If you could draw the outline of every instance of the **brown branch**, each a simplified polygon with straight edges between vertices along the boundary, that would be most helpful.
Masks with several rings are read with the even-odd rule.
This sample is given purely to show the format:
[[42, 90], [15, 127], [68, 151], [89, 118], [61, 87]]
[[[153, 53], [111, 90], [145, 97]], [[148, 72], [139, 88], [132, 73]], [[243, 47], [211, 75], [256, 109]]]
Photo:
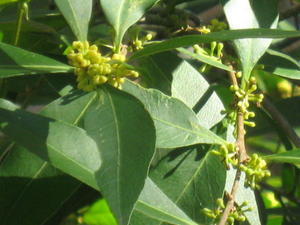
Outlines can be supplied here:
[[289, 8], [286, 10], [280, 13], [280, 20], [283, 20], [296, 15], [300, 13], [300, 3], [299, 5], [298, 3], [293, 6], [294, 7]]
[[300, 139], [299, 137], [290, 124], [287, 120], [281, 113], [272, 103], [268, 98], [265, 98], [263, 103], [263, 107], [277, 123], [280, 128], [284, 131], [288, 138], [292, 141], [295, 146], [299, 148], [300, 146]]
[[[236, 148], [237, 146], [239, 165], [249, 159], [248, 158], [248, 157], [245, 146], [245, 140], [244, 117], [242, 112], [238, 109], [237, 110], [237, 117], [236, 119], [237, 133]], [[229, 193], [229, 198], [226, 204], [226, 206], [218, 224], [219, 225], [225, 225], [227, 220], [230, 213], [234, 207], [236, 195], [239, 187], [242, 172], [238, 167], [235, 177], [230, 194]], [[229, 76], [232, 84], [234, 85], [238, 85], [238, 80], [237, 82], [236, 76], [234, 72], [229, 72]]]

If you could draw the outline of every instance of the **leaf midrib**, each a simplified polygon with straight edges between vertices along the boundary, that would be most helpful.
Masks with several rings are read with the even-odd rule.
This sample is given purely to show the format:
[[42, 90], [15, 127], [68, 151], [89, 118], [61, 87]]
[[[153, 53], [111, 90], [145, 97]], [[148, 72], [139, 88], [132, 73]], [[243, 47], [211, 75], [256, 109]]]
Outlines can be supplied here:
[[11, 208], [7, 214], [5, 222], [6, 221], [8, 220], [6, 219], [9, 219], [11, 214], [17, 205], [17, 204], [21, 198], [22, 198], [26, 191], [29, 187], [34, 181], [42, 172], [45, 167], [46, 167], [48, 163], [45, 161], [40, 168], [35, 174], [32, 178], [25, 186], [21, 193], [16, 200]]
[[[152, 116], [153, 119], [165, 124], [166, 124], [172, 127], [182, 130], [187, 131], [185, 132], [190, 133], [196, 135], [196, 136], [201, 138], [205, 138], [205, 137], [201, 137], [201, 133], [196, 132], [196, 131], [185, 128], [174, 124], [164, 120], [160, 119], [156, 117]], [[215, 134], [208, 130], [205, 131], [209, 132], [207, 131], [211, 132], [212, 137], [208, 137], [208, 138], [213, 139], [217, 142], [213, 142], [216, 144], [221, 144], [226, 143], [225, 141], [218, 137], [218, 136], [215, 136]], [[205, 135], [207, 138], [208, 134], [205, 134]], [[218, 140], [217, 141], [217, 137], [220, 139]], [[207, 143], [206, 141], [205, 143]]]
[[[109, 92], [107, 91], [106, 91], [108, 98], [110, 102], [111, 108], [113, 115], [114, 122], [116, 131], [117, 145], [117, 155], [118, 153], [117, 160], [117, 179], [120, 178], [121, 170], [120, 165], [122, 164], [120, 163], [121, 153], [120, 148], [121, 144], [120, 144], [121, 142], [119, 133], [120, 131], [118, 123], [118, 121], [115, 106], [112, 98]], [[121, 199], [122, 195], [121, 194], [119, 182], [116, 183], [117, 189], [117, 194], [118, 198], [117, 198], [119, 209], [119, 211], [118, 209], [120, 216], [122, 213], [121, 214], [122, 208]]]
[[[141, 200], [138, 200], [139, 203], [144, 205], [148, 207], [149, 208], [153, 209], [153, 210], [161, 212], [163, 214], [167, 215], [176, 219], [177, 220], [181, 221], [186, 224], [189, 225], [196, 225], [198, 224], [182, 219], [184, 218], [178, 217], [177, 217], [174, 215], [173, 214], [169, 214], [169, 213], [158, 208], [154, 208], [153, 206], [148, 204], [145, 202]], [[147, 217], [151, 217], [151, 218], [158, 219], [153, 217], [152, 217], [145, 213], [137, 207], [135, 209], [141, 213], [147, 216]], [[166, 222], [168, 221], [163, 221], [159, 224], [161, 224], [165, 222]]]
[[[42, 172], [42, 170], [49, 164], [46, 160], [41, 167], [36, 173], [25, 186], [22, 191], [20, 195], [15, 201], [14, 205], [10, 211], [9, 211], [8, 215], [12, 213], [10, 212], [13, 212], [13, 208], [22, 197], [23, 195], [29, 187], [31, 183], [33, 183], [35, 178]], [[81, 118], [81, 117], [86, 111], [90, 105], [94, 100], [97, 96], [97, 94], [96, 94], [90, 99], [92, 100], [88, 101], [86, 105], [76, 118], [75, 120], [71, 122], [72, 125], [76, 125]], [[42, 225], [52, 216], [50, 216], [45, 219], [45, 221], [40, 225]], [[68, 197], [71, 197], [74, 192], [82, 185], [80, 183], [77, 189]], [[65, 202], [67, 199], [64, 201]]]

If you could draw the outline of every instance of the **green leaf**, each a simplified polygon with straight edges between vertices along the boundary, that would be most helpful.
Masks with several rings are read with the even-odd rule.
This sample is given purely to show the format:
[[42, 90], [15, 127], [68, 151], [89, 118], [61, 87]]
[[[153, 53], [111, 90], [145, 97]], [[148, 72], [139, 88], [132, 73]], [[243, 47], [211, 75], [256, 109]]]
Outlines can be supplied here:
[[199, 54], [194, 53], [186, 49], [182, 48], [177, 48], [177, 51], [193, 58], [199, 61], [212, 66], [214, 67], [228, 71], [233, 71], [230, 67], [225, 65], [218, 61], [212, 59], [211, 57]]
[[218, 144], [223, 144], [227, 142], [199, 124], [199, 121], [194, 112], [182, 102], [174, 98], [168, 96], [155, 89], [147, 89], [127, 80], [123, 86], [123, 90], [131, 94], [140, 100], [148, 111], [154, 121], [156, 129], [156, 148], [173, 148], [201, 143]]
[[102, 200], [98, 200], [97, 202], [90, 206], [90, 208], [85, 212], [83, 216], [83, 220], [85, 224], [94, 225], [98, 224], [105, 225], [117, 225], [117, 223], [110, 210], [105, 199], [100, 199]]
[[[186, 61], [171, 52], [165, 52], [138, 59], [140, 64], [143, 66], [143, 80], [146, 84], [149, 87], [158, 89], [166, 94], [179, 99], [196, 112], [200, 125], [201, 125], [209, 129], [219, 122], [224, 116], [222, 113], [224, 106], [210, 85], [196, 69]], [[164, 62], [168, 61], [168, 63]]]
[[267, 52], [268, 54], [261, 59], [260, 63], [262, 63], [267, 71], [279, 76], [285, 77], [291, 79], [300, 79], [300, 65], [296, 60], [289, 56], [283, 53], [269, 49]]
[[204, 208], [208, 208], [212, 209], [216, 208], [216, 199], [222, 197], [225, 184], [226, 174], [224, 166], [218, 157], [210, 153], [207, 153], [207, 148], [201, 146], [197, 146], [192, 148], [185, 148], [177, 149], [171, 152], [160, 161], [150, 173], [150, 177], [167, 196], [191, 218], [198, 223], [207, 224], [211, 224], [211, 219], [204, 215], [201, 211]]
[[228, 30], [217, 32], [213, 32], [208, 34], [202, 35], [187, 35], [179, 37], [173, 38], [163, 41], [149, 45], [145, 47], [141, 50], [136, 52], [132, 55], [130, 59], [135, 59], [155, 54], [161, 52], [172, 50], [181, 47], [191, 46], [196, 44], [203, 43], [209, 43], [213, 41], [225, 41], [238, 39], [251, 38], [283, 38], [296, 37], [300, 37], [300, 31], [288, 31], [276, 29], [268, 29], [260, 28], [258, 29], [248, 29]]
[[19, 146], [16, 146], [11, 149], [9, 154], [1, 164], [0, 167], [0, 222], [1, 225], [34, 225], [42, 225], [61, 207], [63, 202], [67, 200], [79, 187], [80, 183], [73, 178], [64, 174], [50, 165], [50, 164], [36, 156], [36, 155]]
[[[52, 119], [26, 112], [22, 110], [8, 111], [10, 110], [0, 109], [0, 120], [2, 123], [2, 131], [13, 139], [18, 143], [24, 146], [44, 160], [49, 161], [56, 167], [97, 189], [97, 183], [95, 179], [96, 172], [100, 169], [101, 163], [100, 153], [99, 152], [96, 143], [82, 129], [69, 124]], [[73, 140], [69, 140], [71, 136]]]
[[300, 149], [297, 149], [293, 150], [280, 153], [264, 156], [263, 158], [268, 161], [274, 162], [285, 163], [300, 164]]
[[[182, 60], [178, 64], [176, 70], [173, 70], [173, 78], [171, 86], [172, 97], [180, 99], [196, 112], [197, 116], [200, 125], [208, 129], [209, 129], [221, 121], [224, 117], [223, 111], [224, 107], [221, 101], [210, 85], [200, 73], [190, 64], [186, 61]], [[169, 60], [173, 59], [175, 63], [177, 61], [172, 58], [170, 53], [168, 57]]]
[[147, 176], [149, 165], [154, 153], [155, 145], [155, 130], [153, 122], [151, 118], [144, 108], [142, 104], [133, 97], [127, 94], [110, 87], [106, 87], [98, 90], [99, 97], [93, 103], [89, 108], [84, 118], [84, 126], [90, 136], [96, 141], [101, 153], [102, 163], [102, 168], [97, 179], [102, 192], [107, 200], [120, 225], [127, 224], [135, 203], [144, 185], [145, 180]]
[[98, 145], [100, 151], [102, 162], [101, 170], [96, 173], [97, 184], [96, 189], [100, 190], [105, 196], [114, 214], [117, 218], [120, 224], [126, 224], [135, 203], [144, 184], [149, 164], [154, 152], [155, 142], [155, 131], [153, 122], [141, 103], [133, 97], [127, 94], [108, 87], [98, 92], [84, 93], [77, 91], [71, 93], [53, 102], [44, 109], [44, 113], [63, 120], [73, 121], [74, 124], [83, 124], [88, 133], [94, 138]]
[[[259, 1], [243, 0], [222, 0], [224, 7], [224, 11], [231, 30], [232, 29], [261, 28], [276, 28], [278, 21], [278, 0], [263, 0]], [[259, 59], [265, 52], [271, 43], [272, 39], [259, 38], [257, 39], [251, 39], [235, 40], [234, 43], [240, 60], [241, 60], [244, 77], [243, 77], [246, 81], [250, 77], [250, 73]]]
[[0, 0], [0, 6], [13, 3], [20, 1], [21, 0]]
[[73, 32], [78, 40], [83, 41], [87, 40], [88, 30], [89, 24], [91, 17], [93, 0], [55, 0], [55, 2], [61, 12], [70, 26]]
[[[23, 225], [42, 224], [48, 221], [51, 217], [62, 205], [62, 203], [69, 199], [72, 195], [81, 185], [81, 183], [69, 176], [52, 167], [49, 163], [39, 158], [38, 156], [19, 146], [14, 145], [9, 152], [0, 165], [0, 182], [1, 190], [9, 190], [9, 192], [6, 191], [5, 194], [0, 194], [0, 224], [19, 225], [21, 220]], [[18, 107], [9, 101], [1, 99], [0, 102], [1, 108], [12, 110], [16, 110]], [[42, 111], [42, 114], [51, 117], [50, 110], [51, 106], [47, 106], [48, 112]], [[56, 115], [52, 115], [52, 118], [59, 119], [63, 119], [63, 114], [60, 118], [61, 113]], [[73, 123], [72, 117], [66, 117], [69, 123]], [[27, 216], [33, 214], [36, 216]], [[27, 167], [29, 163], [31, 167]]]
[[70, 72], [73, 70], [71, 66], [62, 63], [50, 58], [34, 53], [0, 42], [0, 56], [1, 60], [0, 65], [0, 78], [4, 78], [16, 76], [35, 74], [60, 73], [65, 73]]
[[165, 222], [176, 225], [198, 225], [193, 221], [173, 202], [167, 197], [165, 193], [161, 191], [157, 185], [149, 178], [146, 181], [144, 188], [135, 207], [135, 211], [131, 220], [130, 224], [132, 225], [145, 224], [149, 224], [149, 219], [145, 217], [144, 221], [141, 221], [137, 214], [138, 213], [148, 217], [153, 218], [162, 222]]
[[115, 31], [115, 47], [120, 51], [120, 45], [122, 41], [124, 35], [128, 28], [139, 20], [149, 8], [150, 8], [159, 0], [100, 0], [100, 3], [108, 21], [113, 27]]

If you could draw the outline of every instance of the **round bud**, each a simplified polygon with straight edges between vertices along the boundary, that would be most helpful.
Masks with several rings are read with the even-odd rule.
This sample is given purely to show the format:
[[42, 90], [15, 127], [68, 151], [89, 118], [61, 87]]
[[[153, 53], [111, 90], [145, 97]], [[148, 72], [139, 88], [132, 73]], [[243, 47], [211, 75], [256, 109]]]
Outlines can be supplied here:
[[123, 62], [127, 59], [126, 58], [124, 55], [120, 54], [113, 54], [112, 59], [113, 60], [115, 60]]
[[117, 82], [120, 84], [123, 84], [125, 82], [125, 78], [117, 78]]
[[249, 80], [251, 82], [249, 83], [255, 84], [256, 82], [256, 78], [252, 76]]
[[227, 220], [227, 221], [229, 224], [233, 224], [235, 220], [234, 217], [230, 216], [229, 216]]
[[236, 77], [239, 78], [243, 77], [242, 76], [242, 72], [240, 71], [239, 71], [236, 73]]
[[238, 217], [237, 220], [243, 222], [246, 220], [246, 217], [242, 215]]
[[145, 39], [148, 41], [152, 40], [153, 36], [153, 35], [149, 33], [149, 34], [146, 35]]
[[225, 207], [223, 199], [219, 198], [216, 200], [217, 205], [222, 208], [226, 208]]
[[93, 45], [89, 47], [89, 50], [94, 51], [98, 51], [98, 47], [95, 45]]

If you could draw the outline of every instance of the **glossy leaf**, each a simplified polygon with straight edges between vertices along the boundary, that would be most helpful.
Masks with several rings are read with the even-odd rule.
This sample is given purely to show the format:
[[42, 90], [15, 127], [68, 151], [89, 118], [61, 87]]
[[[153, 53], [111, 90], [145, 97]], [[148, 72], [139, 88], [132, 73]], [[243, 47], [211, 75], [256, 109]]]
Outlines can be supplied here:
[[[224, 117], [223, 111], [224, 107], [221, 101], [210, 85], [200, 73], [190, 64], [187, 61], [181, 60], [176, 69], [177, 70], [173, 70], [173, 78], [172, 82], [171, 87], [172, 96], [181, 100], [185, 103], [196, 112], [200, 125], [208, 129], [209, 129], [221, 121]], [[177, 62], [170, 54], [167, 58], [172, 61]]]
[[197, 60], [206, 64], [210, 65], [214, 67], [228, 71], [233, 71], [230, 67], [225, 65], [218, 61], [211, 59], [211, 57], [199, 54], [194, 53], [186, 49], [182, 48], [177, 48], [177, 51]]
[[219, 158], [212, 154], [207, 152], [205, 148], [198, 146], [197, 147], [191, 148], [177, 149], [165, 156], [151, 172], [150, 176], [152, 179], [165, 194], [179, 207], [191, 218], [195, 221], [202, 224], [210, 224], [212, 220], [200, 212], [204, 208], [214, 209], [216, 206], [216, 199], [222, 197], [225, 184], [226, 174], [224, 167]]
[[288, 151], [280, 153], [264, 156], [263, 158], [268, 161], [281, 163], [285, 163], [300, 164], [300, 151], [299, 149], [295, 149], [297, 150]]
[[71, 66], [67, 65], [45, 56], [30, 52], [14, 46], [0, 42], [0, 56], [1, 60], [0, 65], [0, 78], [5, 78], [15, 76], [27, 75], [36, 74], [59, 73], [65, 73], [70, 72], [73, 70]]
[[20, 1], [18, 0], [1, 0], [0, 2], [0, 6], [13, 3]]
[[276, 29], [266, 29], [260, 28], [258, 29], [246, 29], [228, 30], [217, 32], [215, 32], [203, 35], [187, 35], [179, 37], [173, 38], [163, 41], [149, 45], [145, 47], [141, 50], [136, 52], [132, 55], [130, 59], [135, 59], [155, 54], [161, 52], [172, 50], [181, 47], [191, 46], [196, 44], [203, 43], [209, 43], [213, 41], [225, 41], [238, 39], [251, 38], [283, 38], [296, 37], [300, 37], [300, 31], [288, 31]]
[[[153, 122], [142, 105], [134, 98], [125, 93], [120, 92], [108, 87], [107, 89], [99, 90], [99, 92], [83, 93], [79, 91], [73, 92], [57, 100], [43, 110], [48, 114], [58, 116], [68, 115], [69, 119], [73, 120], [76, 124], [81, 123], [98, 144], [103, 162], [103, 169], [99, 171], [99, 185], [107, 200], [114, 214], [117, 218], [120, 224], [125, 224], [129, 217], [134, 204], [143, 186], [149, 164], [154, 152], [155, 138]], [[133, 165], [132, 161], [138, 162]]]
[[117, 49], [119, 50], [123, 37], [127, 29], [141, 18], [147, 10], [153, 6], [158, 0], [100, 0], [100, 3], [108, 21], [113, 27], [115, 31], [115, 44]]
[[144, 185], [148, 170], [149, 165], [154, 153], [155, 145], [155, 130], [153, 122], [151, 118], [142, 105], [133, 97], [125, 93], [118, 91], [110, 87], [98, 90], [99, 97], [89, 108], [84, 118], [84, 126], [90, 136], [96, 141], [101, 153], [101, 157], [103, 162], [103, 167], [99, 174], [98, 181], [100, 188], [118, 221], [119, 224], [127, 224], [135, 203]]
[[1, 192], [0, 199], [0, 225], [33, 225], [31, 224], [42, 225], [61, 207], [62, 203], [68, 199], [79, 187], [80, 183], [73, 178], [64, 174], [53, 167], [48, 163], [27, 150], [19, 146], [15, 146], [11, 150], [9, 154], [0, 166], [0, 188]]
[[[143, 80], [146, 84], [149, 87], [158, 89], [166, 94], [179, 99], [196, 112], [200, 125], [201, 125], [209, 129], [219, 122], [223, 117], [222, 111], [224, 110], [224, 106], [216, 94], [213, 89], [200, 73], [191, 65], [187, 61], [183, 60], [176, 55], [170, 52], [165, 52], [142, 58], [139, 59], [139, 63], [143, 66]], [[164, 62], [168, 61], [168, 63]]]
[[196, 144], [199, 143], [218, 144], [222, 144], [226, 143], [223, 139], [207, 129], [199, 125], [199, 121], [194, 112], [182, 102], [174, 98], [168, 96], [155, 89], [146, 89], [132, 82], [128, 81], [123, 85], [123, 90], [131, 94], [140, 100], [148, 111], [154, 121], [156, 129], [156, 148], [172, 148]]
[[89, 22], [91, 18], [93, 0], [55, 0], [55, 2], [61, 12], [70, 26], [73, 32], [78, 40], [83, 41], [87, 40]]
[[[13, 139], [18, 143], [24, 146], [34, 153], [40, 156], [43, 160], [50, 161], [54, 166], [71, 175], [97, 189], [97, 183], [95, 179], [96, 172], [100, 169], [101, 163], [101, 158], [96, 143], [82, 129], [63, 122], [33, 114], [20, 110], [11, 111], [3, 109], [0, 109], [0, 120], [3, 124], [2, 127], [2, 131]], [[72, 137], [72, 141], [70, 140], [70, 136]]]
[[[5, 157], [3, 162], [0, 165], [0, 190], [8, 190], [10, 191], [0, 195], [0, 224], [19, 225], [21, 222], [23, 225], [42, 224], [48, 221], [55, 212], [61, 207], [63, 202], [67, 201], [77, 189], [81, 186], [80, 182], [54, 168], [47, 162], [38, 157], [38, 156], [19, 146], [14, 145], [9, 154]], [[0, 104], [3, 109], [16, 110], [18, 107], [10, 102], [1, 99]], [[42, 110], [43, 115], [57, 119], [63, 119], [63, 117], [59, 117], [59, 115], [52, 115]], [[70, 117], [65, 117], [66, 122], [73, 123], [72, 118]], [[48, 106], [48, 110], [52, 107]], [[28, 163], [30, 163], [30, 167], [28, 167]], [[34, 213], [34, 217], [30, 216]], [[41, 195], [36, 195], [37, 192]], [[58, 188], [60, 191], [56, 192]]]
[[262, 58], [260, 62], [264, 65], [264, 69], [267, 71], [277, 75], [291, 79], [300, 79], [300, 65], [296, 60], [289, 56], [283, 53], [269, 49], [267, 52], [268, 54]]
[[[276, 28], [278, 21], [278, 14], [277, 10], [278, 0], [263, 0], [259, 1], [243, 0], [223, 0], [224, 10], [230, 29], [262, 28]], [[251, 39], [235, 40], [234, 43], [241, 62], [245, 80], [249, 80], [248, 79], [252, 70], [259, 59], [265, 52], [271, 43], [273, 39], [258, 38], [260, 39]]]
[[143, 222], [141, 219], [137, 219], [137, 212], [148, 217], [158, 220], [158, 224], [165, 222], [176, 225], [197, 225], [197, 223], [191, 220], [175, 203], [171, 201], [165, 193], [160, 190], [158, 186], [149, 178], [146, 181], [144, 188], [135, 207], [135, 211], [132, 219], [130, 223], [132, 225], [145, 224], [151, 224], [151, 222], [149, 223], [149, 218], [145, 218]]

